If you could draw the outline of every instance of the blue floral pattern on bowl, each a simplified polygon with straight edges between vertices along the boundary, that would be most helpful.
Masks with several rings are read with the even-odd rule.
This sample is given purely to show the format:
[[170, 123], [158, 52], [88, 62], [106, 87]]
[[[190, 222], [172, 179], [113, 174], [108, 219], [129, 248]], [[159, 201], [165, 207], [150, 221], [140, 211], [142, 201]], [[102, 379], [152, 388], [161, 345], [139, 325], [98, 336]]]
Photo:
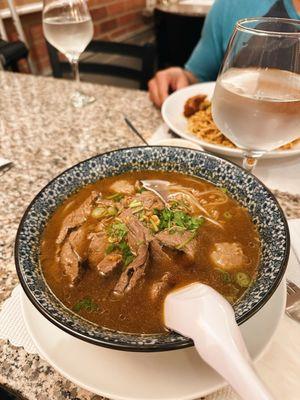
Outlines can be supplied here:
[[185, 148], [153, 146], [129, 148], [106, 153], [81, 162], [67, 170], [53, 180], [35, 197], [22, 218], [17, 235], [15, 249], [15, 258], [18, 275], [25, 292], [36, 308], [50, 321], [67, 332], [83, 340], [99, 345], [122, 350], [139, 351], [159, 351], [177, 349], [193, 345], [192, 340], [175, 333], [151, 335], [127, 334], [99, 327], [75, 314], [61, 303], [50, 290], [43, 277], [39, 258], [40, 238], [46, 224], [54, 210], [67, 198], [85, 185], [106, 177], [134, 170], [147, 170], [176, 171], [205, 179], [220, 187], [225, 187], [231, 196], [248, 209], [258, 229], [262, 243], [262, 255], [257, 279], [242, 298], [235, 304], [234, 309], [237, 322], [241, 324], [261, 308], [269, 299], [279, 284], [284, 274], [288, 260], [289, 250], [289, 234], [286, 220], [278, 203], [271, 192], [256, 178], [231, 162], [210, 154]]

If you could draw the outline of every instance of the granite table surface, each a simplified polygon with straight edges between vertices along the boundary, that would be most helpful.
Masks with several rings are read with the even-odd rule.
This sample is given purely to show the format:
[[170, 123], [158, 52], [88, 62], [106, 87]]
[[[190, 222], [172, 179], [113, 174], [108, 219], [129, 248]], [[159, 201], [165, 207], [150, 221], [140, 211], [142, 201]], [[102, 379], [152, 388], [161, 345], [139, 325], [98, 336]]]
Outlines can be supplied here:
[[[130, 132], [123, 120], [125, 114], [147, 138], [148, 138], [161, 122], [160, 112], [153, 107], [145, 92], [90, 84], [82, 84], [84, 91], [96, 97], [96, 102], [81, 110], [75, 110], [70, 104], [70, 96], [74, 87], [73, 82], [13, 73], [0, 72], [0, 156], [14, 161], [10, 170], [0, 170], [0, 302], [0, 306], [18, 283], [13, 260], [13, 245], [19, 221], [27, 205], [45, 184], [65, 169], [82, 160], [103, 152], [119, 148], [141, 144], [140, 140]], [[21, 393], [26, 399], [33, 400], [98, 400], [102, 398], [78, 387], [63, 377], [38, 356], [26, 353], [23, 349], [12, 346], [9, 342], [0, 340], [0, 383], [8, 386]], [[281, 203], [288, 217], [300, 217], [300, 196], [276, 192], [277, 197]]]

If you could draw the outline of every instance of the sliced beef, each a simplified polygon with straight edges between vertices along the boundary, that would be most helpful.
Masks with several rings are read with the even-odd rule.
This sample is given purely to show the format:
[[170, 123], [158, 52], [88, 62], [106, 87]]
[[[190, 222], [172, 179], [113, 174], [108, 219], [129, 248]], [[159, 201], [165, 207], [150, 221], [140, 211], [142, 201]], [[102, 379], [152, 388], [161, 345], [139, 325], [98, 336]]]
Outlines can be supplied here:
[[164, 204], [160, 198], [155, 194], [150, 191], [146, 190], [141, 193], [136, 194], [131, 196], [129, 196], [125, 199], [123, 199], [123, 203], [125, 207], [128, 207], [133, 201], [140, 202], [141, 202], [144, 209], [150, 211], [155, 209], [156, 208], [160, 210], [164, 208]]
[[107, 237], [106, 233], [103, 231], [101, 231], [97, 233], [92, 233], [90, 236], [90, 242], [88, 250], [88, 260], [89, 264], [92, 268], [97, 266], [104, 258], [106, 249], [109, 243]]
[[114, 271], [122, 262], [122, 256], [119, 254], [110, 254], [106, 255], [106, 250], [109, 244], [107, 236], [104, 230], [101, 232], [91, 234], [91, 239], [88, 252], [88, 259], [90, 267], [96, 267], [99, 273], [103, 276], [105, 276]]
[[96, 206], [99, 207], [111, 207], [115, 206], [115, 202], [112, 200], [108, 199], [98, 198], [96, 201]]
[[132, 184], [125, 180], [119, 180], [115, 182], [109, 187], [109, 190], [117, 193], [121, 193], [127, 195], [134, 194], [135, 192], [135, 188]]
[[79, 227], [76, 231], [72, 231], [70, 234], [61, 246], [58, 253], [58, 258], [61, 265], [65, 273], [68, 277], [72, 286], [77, 283], [83, 271], [82, 268], [82, 263], [85, 258], [87, 245], [88, 245], [88, 240], [86, 236], [87, 233], [85, 227]]
[[71, 246], [75, 252], [75, 253], [79, 255], [81, 259], [85, 258], [86, 249], [87, 249], [89, 242], [87, 238], [87, 230], [83, 227], [79, 227], [76, 231], [72, 231], [69, 236], [68, 241], [70, 242]]
[[139, 244], [135, 235], [130, 231], [129, 231], [127, 235], [127, 241], [130, 248], [133, 253], [134, 254], [136, 255], [138, 250]]
[[88, 215], [90, 214], [92, 210], [93, 204], [98, 197], [99, 197], [99, 193], [93, 191], [89, 197], [75, 210], [70, 213], [64, 220], [61, 227], [59, 234], [56, 241], [57, 244], [61, 244], [65, 239], [70, 230], [78, 227], [83, 224], [86, 220]]
[[127, 267], [123, 272], [120, 277], [114, 289], [114, 294], [120, 296], [124, 295], [127, 292], [134, 288], [139, 281], [143, 278], [145, 274], [145, 270], [147, 267], [149, 260], [149, 253], [147, 244], [141, 244], [138, 249], [138, 253], [136, 258]]
[[109, 275], [111, 273], [122, 264], [122, 256], [119, 254], [108, 254], [110, 255], [106, 255], [103, 259], [97, 266], [98, 272], [99, 270], [100, 275], [105, 276]]
[[143, 225], [133, 213], [131, 209], [126, 209], [120, 214], [118, 218], [122, 220], [126, 225], [128, 229], [130, 234], [132, 235], [130, 240], [133, 241], [134, 239], [133, 240], [134, 237], [137, 244], [138, 245], [145, 241], [150, 241], [152, 237], [152, 235], [149, 229]]
[[161, 264], [165, 265], [170, 263], [172, 261], [168, 254], [163, 250], [162, 246], [158, 240], [157, 239], [153, 239], [150, 243], [150, 250], [151, 258], [154, 264]]
[[161, 210], [164, 208], [164, 204], [160, 198], [158, 196], [151, 192], [146, 190], [146, 191], [143, 192], [137, 195], [136, 195], [135, 199], [142, 202], [145, 209], [148, 210], [152, 210], [157, 209]]
[[159, 281], [154, 283], [150, 289], [150, 293], [151, 299], [155, 301], [166, 293], [166, 290], [171, 289], [175, 284], [176, 283], [170, 272], [167, 272]]
[[170, 232], [166, 230], [159, 233], [155, 236], [158, 241], [164, 246], [168, 247], [172, 249], [184, 252], [189, 258], [189, 259], [194, 260], [196, 255], [197, 247], [197, 241], [193, 233], [188, 231], [180, 232], [174, 232], [170, 233]]
[[67, 239], [62, 246], [60, 254], [60, 261], [61, 265], [63, 268], [65, 273], [68, 277], [71, 285], [74, 285], [78, 281], [80, 277], [82, 272], [81, 265], [81, 259], [80, 257], [72, 247], [70, 242]]
[[243, 254], [242, 244], [234, 242], [233, 243], [225, 242], [216, 243], [212, 252], [209, 256], [217, 268], [218, 267], [227, 270], [238, 268], [243, 266], [247, 260], [247, 257]]

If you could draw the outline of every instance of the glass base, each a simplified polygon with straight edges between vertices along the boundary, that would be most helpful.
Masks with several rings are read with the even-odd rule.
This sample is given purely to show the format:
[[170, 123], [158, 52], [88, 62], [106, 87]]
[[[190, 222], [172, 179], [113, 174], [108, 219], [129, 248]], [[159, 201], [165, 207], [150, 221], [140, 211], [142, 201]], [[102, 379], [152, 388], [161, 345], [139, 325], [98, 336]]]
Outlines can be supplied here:
[[264, 155], [265, 153], [265, 151], [245, 151], [243, 155], [243, 168], [250, 172], [254, 172], [253, 171], [256, 166], [258, 159]]
[[243, 168], [250, 172], [254, 169], [257, 163], [257, 158], [246, 156], [243, 159]]
[[85, 94], [79, 91], [77, 91], [72, 95], [71, 99], [72, 105], [76, 108], [82, 108], [89, 104], [90, 104], [96, 101], [95, 97], [85, 95]]

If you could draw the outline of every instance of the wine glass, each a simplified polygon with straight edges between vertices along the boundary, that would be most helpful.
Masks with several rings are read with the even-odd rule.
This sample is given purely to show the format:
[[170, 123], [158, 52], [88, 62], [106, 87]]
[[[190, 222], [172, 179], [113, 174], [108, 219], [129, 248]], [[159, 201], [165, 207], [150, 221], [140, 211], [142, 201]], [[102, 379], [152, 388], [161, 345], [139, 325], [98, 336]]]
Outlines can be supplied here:
[[84, 94], [79, 90], [80, 82], [78, 62], [81, 54], [92, 39], [94, 30], [92, 20], [88, 8], [86, 0], [44, 0], [43, 11], [43, 29], [46, 40], [66, 56], [71, 65], [74, 77], [77, 84], [77, 89], [71, 98], [72, 103], [75, 108], [80, 108], [94, 101], [95, 97], [90, 97]]
[[251, 172], [255, 166], [258, 158], [266, 153], [292, 141], [300, 136], [300, 21], [289, 19], [259, 17], [240, 20], [236, 25], [228, 46], [218, 77], [212, 101], [212, 112], [213, 118], [220, 131], [230, 139], [234, 144], [242, 149], [244, 153], [243, 167]]

